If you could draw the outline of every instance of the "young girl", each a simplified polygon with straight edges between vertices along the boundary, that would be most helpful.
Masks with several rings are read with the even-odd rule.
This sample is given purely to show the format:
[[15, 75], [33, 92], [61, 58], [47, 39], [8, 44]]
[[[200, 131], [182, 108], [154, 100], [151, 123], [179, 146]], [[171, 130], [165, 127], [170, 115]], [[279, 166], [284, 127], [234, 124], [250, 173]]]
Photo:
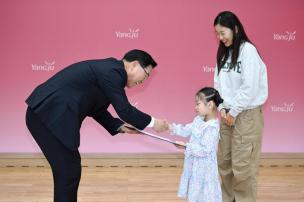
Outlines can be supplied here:
[[217, 64], [214, 79], [214, 86], [219, 92], [225, 101], [219, 107], [222, 119], [220, 129], [221, 139], [219, 145], [218, 157], [219, 161], [219, 170], [223, 180], [222, 186], [223, 202], [244, 202], [256, 202], [256, 177], [259, 161], [261, 146], [263, 123], [263, 117], [261, 107], [265, 102], [268, 96], [267, 72], [266, 67], [254, 45], [249, 40], [240, 21], [233, 12], [225, 11], [218, 14], [214, 21], [214, 25], [215, 31], [219, 40], [219, 45], [217, 53]]
[[196, 97], [196, 104], [195, 108], [198, 116], [194, 118], [193, 122], [186, 125], [177, 124], [173, 123], [170, 127], [172, 135], [174, 134], [185, 137], [190, 137], [189, 143], [185, 143], [178, 141], [178, 143], [186, 146], [184, 165], [184, 168], [179, 187], [178, 196], [182, 198], [187, 198], [189, 202], [222, 202], [222, 196], [219, 178], [216, 153], [219, 139], [219, 123], [217, 119], [217, 106], [223, 102], [217, 90], [210, 87], [206, 87], [197, 92]]

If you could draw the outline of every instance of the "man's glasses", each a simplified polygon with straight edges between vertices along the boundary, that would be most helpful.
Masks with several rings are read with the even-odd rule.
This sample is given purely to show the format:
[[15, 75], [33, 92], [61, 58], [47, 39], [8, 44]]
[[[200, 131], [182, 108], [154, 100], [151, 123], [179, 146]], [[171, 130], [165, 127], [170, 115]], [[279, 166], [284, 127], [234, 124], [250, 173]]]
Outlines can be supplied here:
[[144, 67], [143, 69], [147, 77], [151, 76], [150, 75], [145, 69]]
[[142, 67], [142, 68], [145, 73], [145, 78], [143, 80], [136, 82], [136, 85], [143, 83], [145, 79], [146, 80], [150, 75], [150, 73], [146, 71], [146, 69]]

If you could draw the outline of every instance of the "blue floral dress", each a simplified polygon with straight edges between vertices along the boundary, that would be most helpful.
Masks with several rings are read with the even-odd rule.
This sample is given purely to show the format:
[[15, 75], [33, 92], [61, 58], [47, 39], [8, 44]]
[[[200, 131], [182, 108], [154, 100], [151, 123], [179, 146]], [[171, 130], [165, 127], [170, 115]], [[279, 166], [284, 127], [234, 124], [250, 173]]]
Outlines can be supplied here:
[[219, 121], [214, 119], [205, 122], [202, 117], [198, 116], [194, 118], [193, 122], [185, 125], [177, 124], [172, 124], [172, 134], [178, 135], [184, 137], [190, 137], [189, 141], [186, 145], [184, 164], [183, 172], [181, 178], [178, 193], [178, 197], [187, 198], [189, 202], [222, 202], [222, 196], [217, 163], [217, 155], [216, 155], [219, 138]]

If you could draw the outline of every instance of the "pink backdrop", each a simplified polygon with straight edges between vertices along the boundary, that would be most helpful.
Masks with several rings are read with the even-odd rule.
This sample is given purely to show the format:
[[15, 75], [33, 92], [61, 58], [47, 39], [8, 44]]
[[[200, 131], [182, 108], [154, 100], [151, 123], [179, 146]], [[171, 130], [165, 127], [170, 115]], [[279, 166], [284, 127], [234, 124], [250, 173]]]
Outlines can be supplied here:
[[[242, 22], [248, 35], [256, 45], [268, 67], [269, 81], [269, 98], [264, 107], [265, 125], [263, 144], [263, 152], [304, 152], [304, 137], [302, 132], [304, 95], [302, 90], [304, 69], [303, 58], [303, 17], [304, 3], [300, 0], [261, 0], [251, 1], [235, 0], [231, 1], [207, 0], [155, 0], [151, 1], [133, 0], [48, 1], [32, 0], [0, 1], [0, 90], [1, 94], [0, 105], [0, 152], [40, 152], [39, 148], [32, 139], [25, 125], [25, 113], [26, 105], [24, 101], [34, 87], [47, 79], [67, 65], [81, 60], [111, 57], [121, 58], [126, 51], [136, 48], [145, 50], [151, 53], [159, 64], [152, 76], [144, 85], [127, 91], [130, 101], [140, 109], [154, 116], [166, 118], [170, 122], [188, 123], [194, 116], [194, 94], [200, 87], [212, 85], [217, 43], [213, 28], [213, 19], [221, 10], [230, 10], [236, 13]], [[146, 137], [125, 134], [112, 137], [104, 129], [88, 117], [81, 128], [81, 152], [126, 153], [144, 153], [181, 152], [172, 145]]]

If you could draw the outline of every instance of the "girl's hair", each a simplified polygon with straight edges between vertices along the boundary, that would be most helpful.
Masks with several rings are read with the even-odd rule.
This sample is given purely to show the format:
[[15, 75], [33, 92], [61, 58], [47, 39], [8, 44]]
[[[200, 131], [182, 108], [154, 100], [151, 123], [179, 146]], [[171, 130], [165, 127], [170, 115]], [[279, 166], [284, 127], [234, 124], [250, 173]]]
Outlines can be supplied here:
[[236, 65], [240, 50], [240, 47], [243, 42], [251, 42], [247, 36], [241, 23], [237, 16], [233, 13], [229, 11], [224, 11], [220, 13], [219, 13], [215, 19], [214, 22], [214, 26], [218, 25], [226, 27], [232, 30], [233, 32], [233, 39], [232, 44], [230, 47], [226, 47], [223, 42], [220, 41], [217, 53], [217, 58], [218, 74], [219, 74], [222, 67], [223, 67], [227, 60], [231, 50], [231, 64], [229, 68], [231, 69], [232, 68]]
[[218, 91], [215, 89], [211, 87], [205, 87], [201, 89], [196, 93], [196, 96], [201, 100], [206, 100], [207, 102], [212, 101], [215, 103], [216, 107], [217, 107], [224, 101], [221, 97]]

